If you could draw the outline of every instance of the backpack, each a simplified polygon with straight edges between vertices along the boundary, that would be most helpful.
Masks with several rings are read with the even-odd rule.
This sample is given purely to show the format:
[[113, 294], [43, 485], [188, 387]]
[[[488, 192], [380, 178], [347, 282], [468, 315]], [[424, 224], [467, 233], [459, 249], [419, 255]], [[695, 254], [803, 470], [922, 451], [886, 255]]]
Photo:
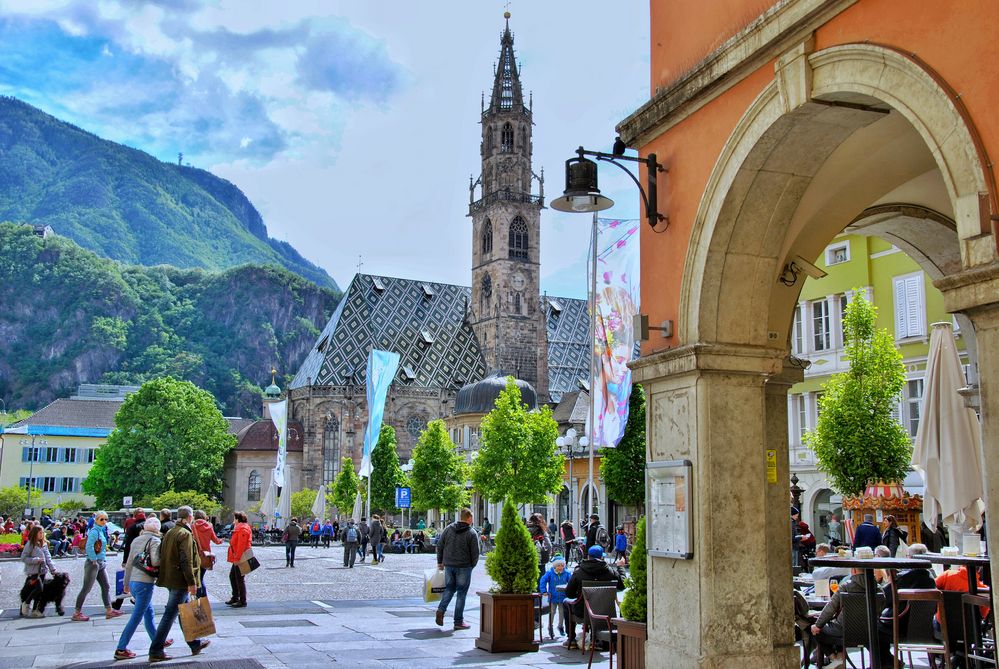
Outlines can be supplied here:
[[157, 577], [159, 573], [159, 567], [153, 565], [151, 561], [150, 546], [152, 539], [145, 546], [143, 550], [132, 559], [133, 568], [137, 569], [149, 576]]
[[346, 541], [349, 543], [356, 543], [358, 540], [358, 532], [355, 526], [350, 526], [346, 532]]
[[317, 534], [318, 534], [320, 530], [320, 526], [319, 523], [314, 523], [312, 527], [312, 533]]
[[606, 553], [610, 551], [614, 548], [606, 528], [602, 526], [598, 526], [596, 537], [596, 543], [602, 547]]

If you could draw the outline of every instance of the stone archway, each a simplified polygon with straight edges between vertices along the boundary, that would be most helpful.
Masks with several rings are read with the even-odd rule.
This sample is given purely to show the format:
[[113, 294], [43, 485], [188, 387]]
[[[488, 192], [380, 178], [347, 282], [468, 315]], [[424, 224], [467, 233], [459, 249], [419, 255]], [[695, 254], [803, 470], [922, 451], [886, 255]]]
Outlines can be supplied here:
[[[695, 218], [684, 269], [678, 327], [682, 346], [641, 359], [635, 366], [636, 377], [649, 391], [650, 459], [690, 459], [694, 464], [694, 560], [687, 562], [654, 558], [651, 563], [649, 655], [671, 656], [674, 666], [733, 666], [790, 667], [798, 664], [791, 631], [788, 496], [787, 389], [802, 376], [787, 354], [791, 317], [804, 279], [781, 283], [778, 279], [789, 260], [815, 258], [833, 236], [852, 223], [859, 226], [886, 212], [882, 225], [912, 250], [948, 296], [948, 309], [965, 312], [974, 322], [982, 370], [999, 367], [999, 288], [994, 239], [987, 234], [992, 181], [979, 158], [975, 132], [940, 81], [907, 56], [877, 45], [843, 45], [812, 54], [806, 41], [778, 60], [775, 80], [761, 92], [732, 133], [712, 172]], [[993, 510], [999, 515], [999, 463], [987, 475]], [[983, 417], [990, 414], [989, 387], [982, 381]], [[776, 451], [776, 477], [768, 477], [768, 455]], [[738, 537], [740, 550], [731, 555], [733, 537]], [[679, 620], [670, 613], [682, 607], [686, 614]]]

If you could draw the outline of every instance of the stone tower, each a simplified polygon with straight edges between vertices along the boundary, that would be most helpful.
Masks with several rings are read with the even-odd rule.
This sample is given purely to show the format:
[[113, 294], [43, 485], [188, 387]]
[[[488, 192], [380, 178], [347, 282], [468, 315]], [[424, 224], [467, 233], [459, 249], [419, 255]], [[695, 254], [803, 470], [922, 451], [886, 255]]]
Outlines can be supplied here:
[[[472, 248], [472, 294], [469, 317], [489, 371], [500, 370], [509, 372], [533, 385], [542, 401], [547, 400], [547, 350], [545, 321], [540, 299], [540, 211], [543, 207], [543, 179], [532, 172], [532, 107], [525, 104], [514, 49], [514, 39], [506, 12], [506, 26], [501, 36], [500, 55], [488, 104], [483, 96], [481, 120], [481, 176], [471, 183], [469, 215], [473, 223]], [[532, 194], [533, 181], [539, 182], [539, 195]], [[475, 199], [477, 185], [480, 197]]]

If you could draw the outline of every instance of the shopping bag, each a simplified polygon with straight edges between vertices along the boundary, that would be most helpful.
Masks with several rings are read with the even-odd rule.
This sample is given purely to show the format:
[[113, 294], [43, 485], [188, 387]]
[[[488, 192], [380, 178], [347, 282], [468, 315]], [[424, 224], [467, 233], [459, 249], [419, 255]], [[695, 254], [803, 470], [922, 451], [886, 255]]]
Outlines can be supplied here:
[[116, 570], [115, 579], [115, 591], [116, 597], [123, 597], [124, 593], [125, 577], [125, 573], [124, 569]]
[[434, 569], [424, 570], [424, 597], [426, 602], [439, 601], [445, 588], [445, 576], [443, 570]]
[[246, 549], [244, 552], [238, 565], [240, 572], [244, 575], [246, 575], [260, 567], [260, 563], [254, 556], [252, 549]]
[[182, 604], [178, 607], [181, 626], [185, 639], [189, 643], [205, 636], [214, 635], [216, 630], [208, 597], [201, 597]]

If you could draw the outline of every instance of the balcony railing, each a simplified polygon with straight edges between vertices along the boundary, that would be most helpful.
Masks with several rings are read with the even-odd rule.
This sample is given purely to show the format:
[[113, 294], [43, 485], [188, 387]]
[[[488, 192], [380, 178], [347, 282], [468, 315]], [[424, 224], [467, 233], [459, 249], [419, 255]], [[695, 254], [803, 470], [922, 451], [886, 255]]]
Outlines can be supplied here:
[[543, 198], [539, 195], [501, 190], [502, 191], [495, 191], [469, 204], [469, 215], [476, 213], [486, 207], [498, 202], [508, 202], [533, 205], [540, 208], [544, 208]]

